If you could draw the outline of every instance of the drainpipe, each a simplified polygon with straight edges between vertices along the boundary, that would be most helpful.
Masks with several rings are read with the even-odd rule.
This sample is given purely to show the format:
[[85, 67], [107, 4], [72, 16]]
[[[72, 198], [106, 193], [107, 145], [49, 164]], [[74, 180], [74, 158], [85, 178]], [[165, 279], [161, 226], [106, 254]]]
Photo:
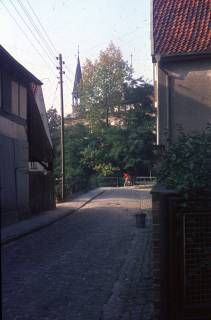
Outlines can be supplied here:
[[171, 78], [167, 72], [165, 72], [166, 74], [166, 88], [167, 92], [166, 105], [167, 106], [166, 113], [166, 119], [167, 137], [167, 144], [170, 144], [171, 142]]
[[157, 145], [159, 145], [159, 112], [158, 97], [159, 93], [158, 95], [158, 63], [153, 63], [153, 72], [154, 88], [154, 106], [156, 109], [156, 135]]

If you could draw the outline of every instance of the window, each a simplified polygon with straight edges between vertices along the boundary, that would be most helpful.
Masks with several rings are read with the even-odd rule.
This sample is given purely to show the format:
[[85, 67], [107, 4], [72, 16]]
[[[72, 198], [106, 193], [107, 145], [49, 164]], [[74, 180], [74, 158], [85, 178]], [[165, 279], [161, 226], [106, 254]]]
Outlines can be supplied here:
[[21, 85], [17, 82], [13, 80], [5, 73], [0, 74], [0, 108], [2, 108], [2, 110], [6, 112], [22, 118], [25, 119], [27, 118], [27, 88]]
[[19, 113], [20, 117], [26, 119], [27, 117], [27, 92], [26, 88], [20, 85], [19, 88]]
[[30, 162], [30, 169], [37, 169], [37, 162]]
[[17, 82], [13, 81], [12, 80], [11, 88], [12, 86], [12, 90], [11, 105], [12, 103], [11, 109], [11, 113], [18, 116], [19, 114], [19, 86]]
[[10, 113], [11, 111], [11, 81], [10, 77], [6, 74], [2, 74], [1, 81], [2, 87], [1, 85], [2, 91], [2, 100], [1, 98], [2, 104], [2, 109], [6, 112]]

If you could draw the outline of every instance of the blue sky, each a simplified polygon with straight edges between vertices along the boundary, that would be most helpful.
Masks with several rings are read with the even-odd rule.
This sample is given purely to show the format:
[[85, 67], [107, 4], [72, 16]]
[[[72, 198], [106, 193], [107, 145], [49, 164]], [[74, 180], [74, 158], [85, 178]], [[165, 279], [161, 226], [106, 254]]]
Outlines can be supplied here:
[[[33, 8], [45, 29], [53, 44], [57, 52], [61, 52], [65, 61], [65, 66], [66, 74], [64, 78], [64, 90], [65, 114], [70, 113], [72, 87], [76, 63], [77, 47], [80, 46], [80, 56], [82, 65], [86, 58], [93, 59], [97, 58], [100, 50], [104, 50], [110, 41], [119, 46], [123, 54], [124, 59], [130, 61], [131, 53], [133, 56], [133, 64], [135, 76], [143, 76], [147, 79], [152, 80], [152, 66], [150, 52], [150, 0], [135, 0], [131, 1], [117, 0], [33, 0], [0, 0], [0, 43], [21, 63], [35, 75], [43, 81], [43, 88], [47, 109], [53, 104], [59, 111], [59, 88], [56, 92], [57, 80], [56, 60], [54, 57], [54, 49], [45, 51], [40, 45], [42, 41], [34, 30], [23, 10], [24, 7], [36, 23], [40, 31], [42, 30], [31, 10]], [[18, 15], [17, 11], [20, 13], [23, 19]], [[33, 30], [33, 34], [29, 31]], [[37, 41], [34, 36], [36, 34]]]

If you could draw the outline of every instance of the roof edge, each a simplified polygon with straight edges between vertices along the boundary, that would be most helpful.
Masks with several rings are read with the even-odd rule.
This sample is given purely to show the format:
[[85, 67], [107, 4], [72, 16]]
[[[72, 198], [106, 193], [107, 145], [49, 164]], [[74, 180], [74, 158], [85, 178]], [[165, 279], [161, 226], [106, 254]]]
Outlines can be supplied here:
[[42, 85], [43, 83], [37, 78], [21, 64], [2, 46], [0, 44], [0, 61], [3, 60], [7, 61], [8, 64], [9, 62], [10, 67], [15, 68], [21, 73], [21, 76], [27, 78], [29, 81], [34, 82], [37, 84]]
[[176, 61], [189, 60], [194, 60], [211, 58], [211, 52], [195, 52], [197, 53], [192, 52], [191, 53], [187, 53], [169, 54], [168, 55], [162, 54], [153, 54], [152, 57], [152, 62], [155, 63]]
[[153, 32], [154, 28], [154, 21], [153, 17], [154, 13], [153, 10], [153, 6], [154, 0], [150, 0], [150, 30], [151, 46], [151, 54], [153, 57], [154, 53], [154, 36]]

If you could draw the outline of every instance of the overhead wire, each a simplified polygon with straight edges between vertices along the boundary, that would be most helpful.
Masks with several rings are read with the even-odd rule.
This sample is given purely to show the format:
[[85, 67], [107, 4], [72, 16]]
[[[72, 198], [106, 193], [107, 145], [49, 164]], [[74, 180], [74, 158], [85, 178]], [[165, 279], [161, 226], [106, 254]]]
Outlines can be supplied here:
[[35, 11], [28, 0], [26, 0], [27, 3], [33, 13], [37, 20], [45, 35], [48, 40], [49, 43], [52, 47], [54, 51], [55, 55], [58, 55], [58, 52], [56, 48], [51, 39], [46, 30], [41, 22], [41, 21], [37, 15]]
[[[49, 69], [52, 70], [54, 75], [57, 76], [56, 72], [53, 68], [53, 66], [56, 67], [56, 59], [54, 62], [55, 55], [57, 55], [57, 51], [50, 38], [47, 34], [47, 32], [42, 25], [41, 22], [30, 4], [27, 0], [26, 0], [29, 5], [31, 10], [36, 17], [39, 22], [39, 24], [45, 32], [46, 37], [48, 37], [48, 43], [42, 34], [39, 27], [35, 22], [35, 19], [33, 19], [29, 10], [29, 9], [24, 6], [22, 1], [18, 0], [19, 10], [16, 7], [11, 0], [9, 0], [17, 15], [14, 15], [14, 13], [11, 13], [11, 9], [6, 6], [4, 2], [1, 2], [9, 15], [29, 42], [35, 51], [41, 58]], [[69, 88], [73, 81], [72, 78], [71, 71], [65, 64], [65, 74], [64, 74], [69, 85], [67, 84]], [[26, 32], [24, 28], [20, 22], [22, 21], [30, 32], [35, 40], [39, 43], [39, 47], [37, 47]], [[52, 102], [52, 107], [55, 102], [58, 89], [59, 82], [57, 82], [56, 88], [54, 94]], [[41, 48], [45, 52], [45, 56], [40, 53]], [[22, 17], [24, 12], [24, 18]], [[51, 47], [49, 43], [49, 42], [51, 42]], [[27, 21], [25, 20], [27, 16]], [[21, 14], [20, 11], [20, 7], [21, 9]]]
[[[123, 39], [131, 34], [135, 34], [133, 33], [136, 32], [140, 29], [144, 27], [142, 26], [136, 26], [136, 28], [130, 31], [123, 34], [119, 37], [118, 38], [121, 42], [121, 39]], [[90, 48], [88, 48], [88, 52], [93, 52], [93, 50], [97, 48], [106, 44], [108, 43], [106, 42], [101, 43], [103, 42], [100, 43]], [[145, 18], [142, 22], [146, 23], [147, 21]]]
[[[45, 47], [46, 45], [46, 50], [47, 50], [51, 51], [48, 53], [51, 54], [53, 58], [55, 57], [54, 54], [54, 52], [57, 56], [57, 51], [55, 47], [47, 33], [46, 29], [45, 29], [35, 11], [31, 5], [28, 0], [26, 0], [32, 12], [39, 24], [45, 34], [46, 38], [45, 39], [39, 28], [36, 24], [30, 13], [25, 6], [24, 6], [22, 1], [20, 0], [18, 0], [20, 6], [35, 30], [44, 43]], [[71, 74], [70, 76], [71, 72], [73, 74], [67, 67], [65, 64], [65, 68], [66, 76], [67, 80], [71, 82], [69, 83], [72, 83]], [[47, 37], [48, 41], [47, 43], [46, 39]]]
[[40, 40], [39, 40], [34, 32], [29, 26], [28, 24], [23, 17], [17, 8], [12, 1], [13, 0], [9, 0], [11, 4], [20, 18], [28, 29], [32, 35], [38, 43], [40, 46], [44, 51], [55, 68], [55, 63], [51, 56], [50, 55], [48, 51], [43, 45]]
[[50, 53], [50, 55], [51, 53], [54, 59], [55, 57], [55, 55], [51, 47], [48, 43], [45, 38], [40, 31], [36, 24], [34, 20], [27, 9], [24, 5], [22, 1], [21, 0], [17, 0], [23, 11], [27, 17], [29, 21], [38, 35], [42, 40], [46, 48]]
[[57, 91], [58, 89], [59, 82], [58, 80], [56, 87], [56, 89], [55, 89], [52, 101], [51, 107], [53, 108], [56, 98]]
[[[6, 6], [4, 2], [1, 2], [4, 7], [10, 16], [16, 24], [20, 30], [24, 35], [26, 38], [30, 43], [34, 49], [38, 54], [44, 62], [48, 67], [49, 68], [52, 70], [53, 70], [52, 66], [49, 65], [48, 62], [38, 50], [35, 46], [34, 44], [28, 36], [27, 34], [16, 19], [11, 13], [7, 6]], [[54, 73], [55, 75], [55, 71], [54, 69]]]
[[67, 80], [71, 82], [71, 84], [73, 80], [71, 79], [67, 73], [63, 74], [66, 76]]

